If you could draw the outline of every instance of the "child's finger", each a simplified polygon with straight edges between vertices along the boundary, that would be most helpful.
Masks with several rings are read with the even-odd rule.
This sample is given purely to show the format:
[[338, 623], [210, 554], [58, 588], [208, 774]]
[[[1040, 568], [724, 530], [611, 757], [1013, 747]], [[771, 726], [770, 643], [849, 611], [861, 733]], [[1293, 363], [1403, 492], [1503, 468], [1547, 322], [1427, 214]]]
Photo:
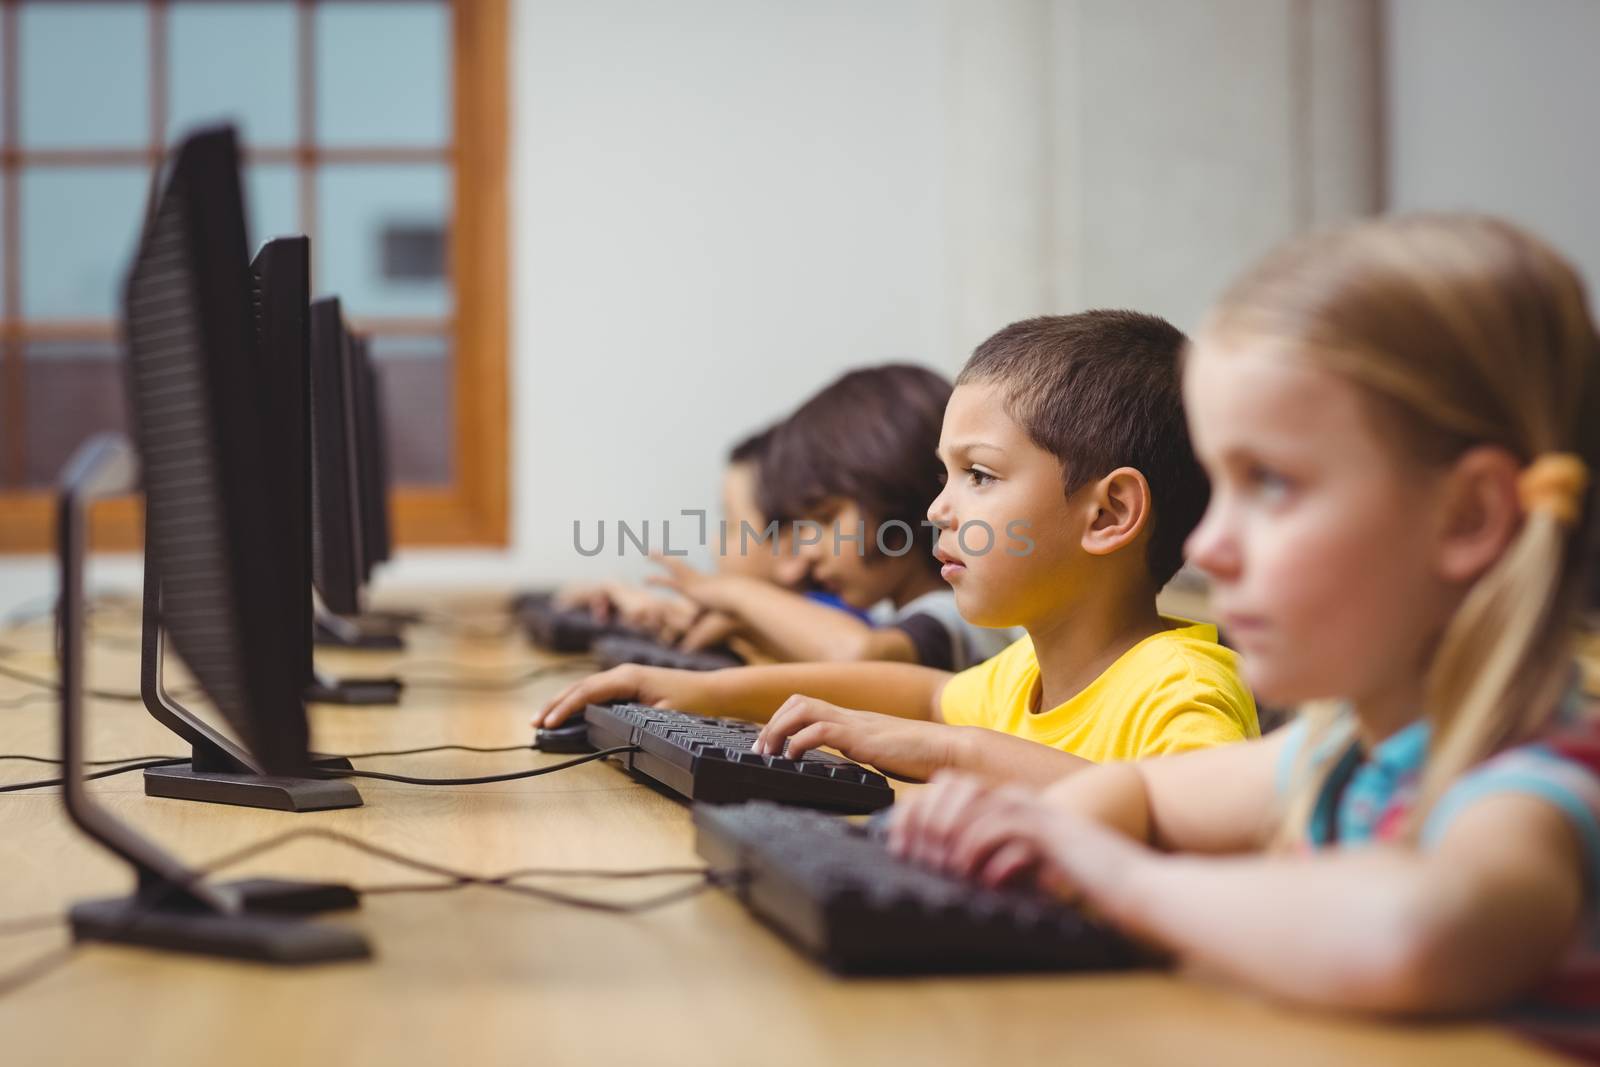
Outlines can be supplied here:
[[789, 736], [781, 750], [782, 755], [790, 759], [799, 759], [807, 752], [819, 747], [825, 746], [835, 748], [851, 758], [850, 746], [838, 723], [823, 721], [818, 721], [806, 726]]
[[945, 858], [944, 868], [963, 877], [972, 878], [1002, 846], [1019, 838], [1027, 838], [1025, 822], [1014, 807], [983, 811], [958, 832]]
[[981, 871], [979, 879], [985, 886], [998, 887], [1025, 880], [1039, 865], [1039, 852], [1031, 843], [1023, 840], [1012, 840], [998, 848]]
[[810, 722], [806, 717], [810, 699], [797, 693], [790, 696], [771, 717], [758, 733], [754, 750], [766, 755], [775, 755], [781, 752], [785, 741], [793, 733]]
[[625, 665], [581, 680], [555, 701], [545, 710], [539, 724], [545, 727], [551, 727], [559, 724], [588, 705], [637, 697], [640, 688], [637, 673], [629, 666]]
[[889, 833], [889, 845], [891, 852], [902, 858], [911, 859], [916, 852], [925, 829], [926, 816], [931, 807], [937, 803], [938, 796], [953, 785], [959, 776], [948, 774], [938, 774], [927, 787], [896, 803], [891, 810]]
[[960, 777], [951, 781], [925, 804], [922, 829], [919, 841], [919, 857], [931, 866], [942, 866], [950, 845], [959, 827], [971, 818], [983, 787], [976, 778]]

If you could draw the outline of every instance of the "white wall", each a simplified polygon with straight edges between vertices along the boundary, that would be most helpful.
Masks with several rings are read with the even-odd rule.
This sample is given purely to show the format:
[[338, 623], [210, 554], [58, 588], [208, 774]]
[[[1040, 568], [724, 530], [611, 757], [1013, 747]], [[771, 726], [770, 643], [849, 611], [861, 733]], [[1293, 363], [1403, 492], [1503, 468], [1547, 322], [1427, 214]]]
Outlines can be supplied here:
[[[1015, 318], [1100, 305], [1139, 306], [1190, 328], [1230, 273], [1301, 226], [1371, 209], [1376, 190], [1376, 0], [676, 0], [514, 0], [512, 12], [512, 544], [506, 552], [404, 553], [382, 584], [526, 585], [584, 573], [643, 572], [641, 560], [581, 559], [571, 546], [572, 521], [668, 519], [684, 508], [714, 506], [720, 458], [733, 439], [783, 413], [845, 368], [883, 359], [918, 359], [952, 375], [978, 340]], [[39, 564], [0, 564], [0, 606], [50, 586]], [[137, 566], [111, 561], [103, 581], [136, 581]]]
[[1534, 230], [1569, 256], [1587, 277], [1592, 302], [1600, 292], [1600, 120], [1600, 68], [1595, 51], [1600, 42], [1600, 4], [1592, 0], [1390, 0], [1388, 7], [1388, 182], [1391, 205], [1398, 209], [1469, 209], [1501, 214]]

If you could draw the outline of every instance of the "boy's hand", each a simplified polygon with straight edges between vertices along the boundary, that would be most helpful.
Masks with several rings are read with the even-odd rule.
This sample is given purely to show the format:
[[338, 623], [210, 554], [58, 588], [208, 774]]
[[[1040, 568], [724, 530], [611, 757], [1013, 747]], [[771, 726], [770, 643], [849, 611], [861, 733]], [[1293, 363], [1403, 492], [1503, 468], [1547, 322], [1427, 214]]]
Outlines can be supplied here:
[[687, 651], [702, 651], [726, 643], [742, 630], [737, 620], [719, 611], [705, 611], [683, 630], [677, 646]]
[[646, 580], [650, 585], [671, 590], [693, 601], [705, 609], [727, 612], [731, 612], [736, 608], [738, 589], [743, 583], [755, 580], [736, 575], [701, 572], [677, 559], [666, 557], [656, 553], [651, 556], [652, 561], [662, 567], [665, 573], [651, 575]]
[[560, 724], [589, 705], [617, 701], [632, 701], [659, 707], [690, 711], [709, 712], [713, 703], [712, 688], [706, 673], [625, 664], [610, 670], [587, 677], [569, 686], [549, 702], [532, 719], [533, 728], [549, 728]]
[[784, 703], [759, 733], [755, 749], [766, 755], [798, 758], [806, 752], [824, 746], [836, 749], [850, 759], [873, 766], [892, 776], [925, 781], [940, 769], [951, 765], [958, 728], [865, 711], [846, 709], [815, 698], [795, 694]]

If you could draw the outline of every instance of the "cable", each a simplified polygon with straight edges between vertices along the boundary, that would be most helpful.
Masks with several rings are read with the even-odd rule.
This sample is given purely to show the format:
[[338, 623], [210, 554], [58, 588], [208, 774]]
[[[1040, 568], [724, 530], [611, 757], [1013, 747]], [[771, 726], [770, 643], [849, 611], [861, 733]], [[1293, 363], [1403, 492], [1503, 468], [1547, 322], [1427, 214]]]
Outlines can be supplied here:
[[[356, 753], [313, 753], [313, 759], [345, 759], [349, 760], [427, 754], [449, 751], [460, 751], [476, 753], [499, 753], [525, 751], [535, 752], [540, 751], [532, 743], [503, 746], [477, 746], [461, 744], [445, 744], [407, 749], [375, 751]], [[148, 760], [169, 760], [182, 763], [187, 757], [153, 754], [106, 759], [84, 761], [84, 766], [106, 766]], [[60, 765], [66, 762], [58, 757], [46, 757], [29, 754], [0, 754], [0, 760], [15, 760]]]
[[13, 992], [59, 968], [74, 956], [77, 946], [77, 942], [70, 942], [63, 946], [52, 950], [17, 968], [10, 972], [0, 975], [0, 997]]
[[610, 756], [640, 750], [637, 745], [625, 745], [599, 750], [559, 763], [529, 770], [495, 775], [461, 778], [420, 778], [379, 772], [325, 768], [318, 768], [315, 773], [317, 777], [360, 778], [430, 786], [457, 786], [489, 784], [535, 777], [606, 758]]
[[[162, 758], [134, 763], [84, 775], [83, 781], [92, 781], [150, 767], [169, 766], [189, 761], [185, 758]], [[36, 788], [63, 785], [64, 778], [57, 778], [0, 785], [0, 794]]]
[[[144, 761], [182, 761], [184, 757], [157, 754], [83, 761], [83, 766], [107, 766]], [[0, 754], [0, 761], [10, 760], [31, 762], [55, 765], [62, 765], [65, 761], [58, 757], [46, 757], [28, 754]]]
[[479, 678], [465, 677], [445, 678], [411, 677], [401, 674], [400, 681], [408, 688], [493, 692], [515, 690], [549, 674], [597, 665], [597, 661], [586, 657], [580, 659], [552, 664], [545, 664], [509, 678]]
[[67, 920], [65, 915], [60, 912], [40, 915], [9, 919], [0, 921], [0, 937], [19, 935], [56, 927], [65, 924]]
[[[0, 664], [0, 674], [18, 681], [55, 693], [60, 693], [59, 683], [52, 679], [17, 670], [4, 664]], [[141, 693], [129, 691], [117, 691], [94, 689], [85, 689], [85, 695], [98, 699], [123, 702], [140, 702], [144, 699]]]
[[[612, 914], [636, 914], [663, 907], [737, 881], [743, 874], [696, 867], [667, 867], [632, 871], [576, 870], [530, 868], [492, 876], [480, 876], [416, 858], [334, 831], [321, 828], [300, 828], [248, 845], [200, 866], [185, 878], [168, 881], [149, 898], [148, 907], [157, 908], [167, 897], [187, 889], [219, 871], [298, 840], [323, 839], [410, 869], [447, 879], [440, 883], [378, 885], [355, 889], [362, 896], [448, 891], [476, 886], [561, 905]], [[518, 883], [514, 879], [536, 876], [555, 877], [586, 877], [629, 880], [678, 875], [698, 878], [693, 884], [639, 900], [618, 902], [582, 897]], [[0, 997], [54, 971], [73, 957], [78, 943], [73, 942], [38, 957], [0, 977]], [[65, 916], [34, 916], [0, 923], [0, 932], [39, 929], [65, 922]], [[136, 922], [137, 911], [128, 921]]]
[[[400, 853], [339, 832], [322, 828], [302, 828], [254, 843], [201, 867], [188, 878], [168, 883], [166, 893], [187, 889], [201, 878], [299, 839], [320, 839], [329, 841], [404, 867], [447, 879], [437, 890], [480, 886], [577, 908], [620, 914], [638, 912], [665, 905], [728, 882], [732, 875], [701, 868], [690, 869], [704, 880], [692, 886], [636, 902], [614, 902], [582, 897], [507, 881], [512, 875], [480, 876]], [[380, 886], [358, 892], [383, 893], [417, 891], [435, 891], [435, 886]], [[158, 902], [164, 894], [158, 893], [153, 903]], [[646, 872], [639, 877], [654, 876]]]
[[[556, 764], [519, 772], [469, 778], [418, 778], [367, 771], [321, 768], [314, 770], [315, 777], [349, 777], [374, 779], [421, 785], [466, 785], [489, 784], [539, 776], [625, 752], [637, 751], [637, 746], [620, 746], [587, 754]], [[530, 745], [498, 746], [441, 745], [413, 749], [341, 754], [318, 754], [318, 758], [335, 759], [361, 759], [420, 754], [453, 750], [487, 753], [518, 751], [538, 751]], [[84, 775], [84, 781], [95, 780], [149, 767], [170, 766], [189, 762], [189, 757], [160, 755], [85, 761], [86, 766], [116, 765], [112, 769]], [[62, 777], [0, 785], [0, 793], [62, 785]], [[0, 754], [0, 760], [20, 760], [57, 765], [65, 762], [59, 758], [20, 754]]]

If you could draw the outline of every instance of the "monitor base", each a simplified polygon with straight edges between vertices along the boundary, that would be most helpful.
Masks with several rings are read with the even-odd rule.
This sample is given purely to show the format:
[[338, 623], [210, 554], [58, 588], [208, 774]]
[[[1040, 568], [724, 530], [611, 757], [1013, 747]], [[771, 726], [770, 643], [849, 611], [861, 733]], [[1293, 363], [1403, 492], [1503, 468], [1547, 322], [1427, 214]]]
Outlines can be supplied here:
[[[340, 779], [284, 777], [222, 771], [196, 770], [192, 762], [160, 767], [147, 767], [144, 773], [145, 793], [149, 796], [295, 812], [321, 811], [363, 806], [362, 797], [352, 782]], [[351, 769], [348, 759], [317, 759], [314, 765], [333, 769]]]
[[353, 930], [301, 921], [298, 916], [358, 907], [358, 896], [349, 886], [257, 879], [220, 885], [215, 888], [239, 897], [244, 910], [231, 915], [197, 908], [181, 893], [173, 892], [169, 902], [163, 902], [159, 885], [143, 895], [83, 901], [71, 907], [69, 915], [74, 940], [135, 945], [190, 953], [279, 964], [304, 964], [369, 958], [372, 952], [365, 938]]

